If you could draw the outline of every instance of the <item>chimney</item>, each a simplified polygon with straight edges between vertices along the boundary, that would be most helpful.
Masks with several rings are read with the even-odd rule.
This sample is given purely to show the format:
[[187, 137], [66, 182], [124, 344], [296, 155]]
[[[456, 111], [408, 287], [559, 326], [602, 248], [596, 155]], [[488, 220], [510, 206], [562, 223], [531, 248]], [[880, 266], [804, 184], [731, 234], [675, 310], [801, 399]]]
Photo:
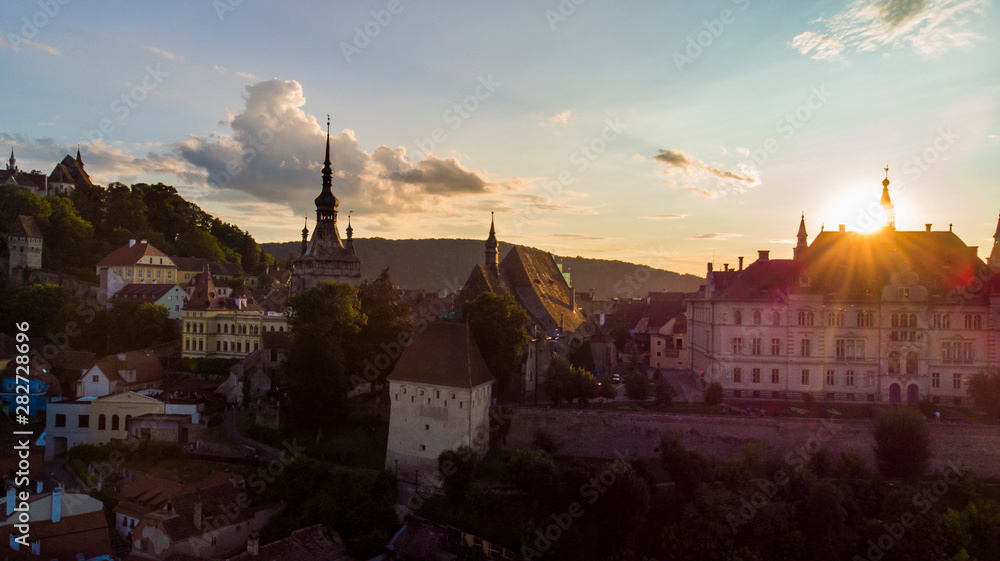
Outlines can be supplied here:
[[728, 263], [724, 263], [724, 271], [728, 272], [729, 270], [729, 265]]
[[60, 485], [53, 489], [51, 498], [52, 502], [51, 515], [51, 520], [54, 524], [61, 520], [61, 508], [63, 489], [61, 485]]
[[712, 262], [708, 262], [707, 265], [707, 270], [710, 274], [713, 270], [713, 264]]
[[129, 242], [128, 247], [132, 247], [136, 244], [136, 240], [134, 239], [130, 239]]
[[257, 531], [253, 531], [248, 535], [247, 542], [247, 553], [251, 556], [255, 557], [259, 555], [259, 534]]
[[745, 257], [741, 256], [739, 258], [738, 256], [739, 264], [739, 271], [741, 271], [743, 270], [743, 266], [744, 258]]
[[9, 516], [13, 513], [16, 505], [16, 488], [12, 485], [7, 489], [6, 496], [6, 515]]
[[769, 250], [758, 250], [758, 260], [761, 261], [768, 261], [769, 259]]
[[193, 524], [197, 530], [201, 530], [202, 526], [202, 510], [203, 504], [200, 499], [194, 503], [193, 514]]
[[926, 230], [927, 232], [931, 232], [932, 225], [931, 223], [927, 223], [926, 225], [925, 223]]
[[846, 231], [846, 225], [844, 224], [839, 224], [838, 227], [838, 231], [841, 233], [845, 233]]

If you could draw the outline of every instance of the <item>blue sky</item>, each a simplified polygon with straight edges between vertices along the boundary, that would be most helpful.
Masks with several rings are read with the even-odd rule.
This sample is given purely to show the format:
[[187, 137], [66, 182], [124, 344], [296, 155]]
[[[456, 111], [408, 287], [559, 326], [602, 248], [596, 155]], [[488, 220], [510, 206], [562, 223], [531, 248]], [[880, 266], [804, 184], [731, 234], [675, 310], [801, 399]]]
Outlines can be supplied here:
[[804, 3], [748, 1], [614, 3], [596, 0], [525, 2], [424, 2], [414, 0], [325, 3], [218, 1], [152, 3], [55, 1], [2, 3], [0, 66], [7, 84], [0, 114], [0, 150], [14, 149], [20, 168], [48, 170], [80, 142], [87, 169], [100, 182], [164, 181], [207, 210], [247, 229], [260, 241], [295, 240], [319, 190], [326, 115], [331, 114], [336, 193], [361, 238], [485, 237], [494, 210], [499, 238], [563, 254], [628, 260], [684, 272], [703, 273], [706, 261], [733, 262], [768, 248], [774, 257], [788, 257], [802, 211], [811, 235], [841, 223], [859, 231], [883, 220], [870, 210], [879, 197], [887, 161], [900, 229], [948, 228], [987, 255], [1000, 207], [1000, 127], [994, 119], [1000, 97], [1000, 18], [990, 0], [893, 0]]

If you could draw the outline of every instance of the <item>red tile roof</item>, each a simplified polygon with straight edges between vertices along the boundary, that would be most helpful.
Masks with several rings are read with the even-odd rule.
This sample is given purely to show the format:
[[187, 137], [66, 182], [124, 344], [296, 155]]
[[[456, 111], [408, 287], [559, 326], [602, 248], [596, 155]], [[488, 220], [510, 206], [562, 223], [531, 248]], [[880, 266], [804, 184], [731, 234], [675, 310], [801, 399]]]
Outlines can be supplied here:
[[15, 220], [8, 232], [8, 237], [24, 237], [41, 239], [43, 236], [41, 231], [31, 216], [19, 215]]
[[429, 324], [423, 332], [415, 333], [410, 344], [403, 352], [394, 369], [387, 379], [393, 381], [401, 381], [462, 388], [472, 388], [495, 380], [489, 372], [467, 323], [438, 321]]
[[130, 245], [127, 243], [106, 256], [98, 262], [97, 267], [122, 266], [132, 266], [138, 263], [141, 258], [153, 256], [162, 257], [170, 259], [167, 255], [147, 242], [143, 241]]

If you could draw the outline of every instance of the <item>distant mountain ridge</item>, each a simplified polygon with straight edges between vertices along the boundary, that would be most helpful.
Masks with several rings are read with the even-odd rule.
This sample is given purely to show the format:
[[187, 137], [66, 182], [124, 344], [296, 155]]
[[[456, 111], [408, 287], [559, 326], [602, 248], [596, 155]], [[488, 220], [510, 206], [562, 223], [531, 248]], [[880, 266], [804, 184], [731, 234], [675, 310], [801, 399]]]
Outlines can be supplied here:
[[[463, 285], [474, 265], [484, 263], [484, 240], [458, 239], [419, 239], [391, 240], [380, 238], [354, 238], [356, 252], [362, 261], [362, 274], [364, 279], [372, 279], [388, 267], [394, 284], [402, 288], [429, 291], [455, 291]], [[663, 291], [676, 292], [694, 292], [704, 281], [698, 276], [673, 272], [621, 261], [576, 257], [554, 256], [571, 275], [572, 284], [579, 293], [594, 290], [596, 298], [629, 297], [645, 296], [649, 292]], [[280, 260], [299, 253], [302, 242], [260, 243], [265, 252]], [[499, 253], [501, 260], [513, 245], [500, 241]]]

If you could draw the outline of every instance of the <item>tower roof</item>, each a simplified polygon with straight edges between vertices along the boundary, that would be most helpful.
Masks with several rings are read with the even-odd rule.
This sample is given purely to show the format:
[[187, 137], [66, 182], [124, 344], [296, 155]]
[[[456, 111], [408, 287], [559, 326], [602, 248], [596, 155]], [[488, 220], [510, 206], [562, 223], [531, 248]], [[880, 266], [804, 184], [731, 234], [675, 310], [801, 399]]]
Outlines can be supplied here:
[[15, 220], [8, 233], [8, 236], [16, 237], [37, 238], [42, 238], [43, 236], [40, 230], [34, 220], [31, 216], [19, 215]]
[[332, 169], [330, 157], [330, 135], [329, 131], [330, 123], [328, 115], [326, 146], [324, 165], [322, 169], [322, 174], [323, 180], [321, 193], [314, 201], [318, 212], [322, 213], [322, 211], [332, 212], [336, 212], [339, 202], [332, 192]]
[[998, 222], [996, 231], [993, 237], [996, 241], [1000, 242], [1000, 218], [998, 218]]
[[804, 212], [803, 212], [800, 220], [800, 224], [798, 229], [797, 236], [800, 242], [804, 242], [808, 235], [806, 230], [806, 226], [804, 220]]

